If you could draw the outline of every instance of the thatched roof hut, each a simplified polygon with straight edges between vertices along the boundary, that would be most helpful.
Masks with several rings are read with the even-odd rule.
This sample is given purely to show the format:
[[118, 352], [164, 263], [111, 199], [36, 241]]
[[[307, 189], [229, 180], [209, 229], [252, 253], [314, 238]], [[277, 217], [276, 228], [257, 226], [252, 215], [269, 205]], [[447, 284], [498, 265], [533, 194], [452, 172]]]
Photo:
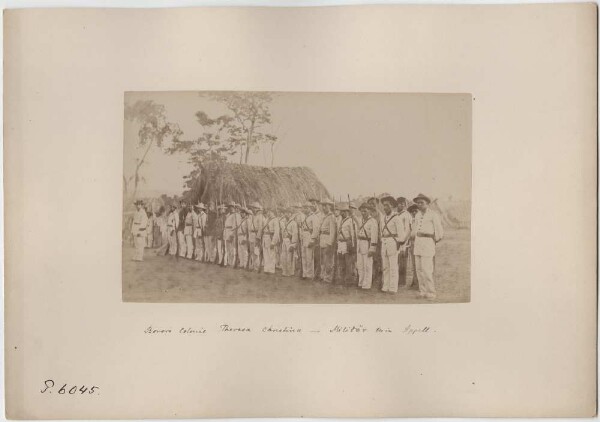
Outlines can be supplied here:
[[312, 197], [320, 199], [330, 198], [328, 191], [309, 167], [264, 167], [241, 164], [212, 162], [205, 165], [197, 176], [188, 181], [189, 190], [184, 193], [184, 198], [193, 203], [200, 201], [206, 204], [212, 203], [219, 204], [233, 201], [243, 204], [249, 204], [256, 201], [267, 207], [286, 206], [299, 202], [303, 202]]

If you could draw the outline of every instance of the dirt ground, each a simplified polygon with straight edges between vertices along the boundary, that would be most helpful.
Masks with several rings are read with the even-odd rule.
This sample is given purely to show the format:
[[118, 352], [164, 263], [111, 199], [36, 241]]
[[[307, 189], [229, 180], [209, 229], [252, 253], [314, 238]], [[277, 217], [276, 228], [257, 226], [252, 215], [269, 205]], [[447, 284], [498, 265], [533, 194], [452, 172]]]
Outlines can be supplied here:
[[[133, 248], [127, 245], [123, 247], [123, 302], [166, 302], [233, 303], [324, 303], [328, 304], [349, 303], [383, 303], [393, 304], [432, 303], [417, 297], [417, 291], [400, 287], [398, 294], [384, 293], [375, 288], [364, 290], [351, 285], [343, 286], [333, 285], [291, 277], [283, 277], [279, 274], [272, 275], [260, 274], [239, 269], [225, 268], [212, 264], [205, 264], [184, 259], [175, 260], [165, 256], [157, 256], [153, 250], [146, 249], [143, 262], [132, 261]], [[443, 241], [438, 244], [435, 266], [435, 275], [438, 303], [470, 302], [470, 230], [448, 230]]]

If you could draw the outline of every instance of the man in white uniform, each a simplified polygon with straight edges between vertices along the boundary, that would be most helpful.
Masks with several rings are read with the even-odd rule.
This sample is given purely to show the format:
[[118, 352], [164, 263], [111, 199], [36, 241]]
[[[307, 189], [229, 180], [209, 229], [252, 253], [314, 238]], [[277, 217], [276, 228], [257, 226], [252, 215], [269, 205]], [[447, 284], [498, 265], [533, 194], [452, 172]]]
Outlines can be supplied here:
[[176, 257], [177, 251], [178, 242], [177, 235], [177, 229], [179, 225], [179, 214], [176, 206], [171, 204], [170, 208], [170, 212], [167, 218], [167, 233], [169, 245], [169, 253], [170, 257]]
[[148, 222], [148, 219], [146, 211], [144, 207], [143, 201], [139, 200], [135, 202], [137, 210], [134, 216], [131, 232], [134, 240], [135, 249], [135, 253], [132, 260], [137, 261], [143, 261], [144, 248], [146, 243], [146, 234]]
[[195, 260], [200, 261], [204, 260], [205, 253], [204, 246], [206, 231], [206, 226], [207, 218], [206, 209], [205, 205], [201, 201], [195, 206], [196, 210], [196, 217], [194, 223], [194, 230]]
[[275, 245], [280, 237], [279, 228], [279, 222], [274, 213], [270, 208], [266, 213], [267, 217], [261, 233], [263, 252], [263, 272], [266, 274], [275, 274], [275, 269], [276, 252]]
[[433, 260], [436, 252], [436, 244], [443, 239], [443, 227], [441, 221], [440, 216], [429, 208], [431, 200], [423, 194], [420, 194], [413, 200], [418, 208], [412, 228], [412, 234], [414, 241], [415, 267], [419, 283], [419, 297], [433, 300], [436, 296], [436, 292], [433, 274], [434, 270]]
[[225, 219], [224, 238], [226, 252], [227, 266], [234, 267], [236, 263], [237, 237], [238, 215], [235, 211], [235, 202], [230, 202], [227, 207], [228, 214]]
[[402, 197], [397, 197], [397, 213], [402, 225], [404, 226], [404, 231], [407, 235], [404, 243], [400, 246], [398, 254], [398, 264], [399, 282], [399, 286], [406, 286], [406, 276], [409, 257], [409, 251], [408, 249], [411, 230], [412, 217], [407, 209], [408, 204], [406, 198]]
[[361, 218], [358, 225], [357, 235], [358, 239], [357, 244], [357, 257], [358, 285], [364, 289], [370, 289], [372, 285], [373, 257], [376, 253], [379, 233], [376, 219], [371, 214], [372, 210], [370, 204], [364, 203], [360, 207]]
[[406, 233], [399, 217], [395, 211], [397, 205], [395, 199], [389, 195], [382, 198], [384, 214], [380, 232], [381, 240], [381, 250], [383, 277], [382, 292], [396, 293], [398, 290], [398, 254], [399, 248], [405, 244], [406, 240], [410, 233]]
[[254, 202], [250, 206], [254, 214], [248, 223], [249, 231], [249, 237], [250, 245], [249, 249], [251, 253], [251, 260], [250, 258], [251, 265], [250, 269], [259, 272], [261, 265], [265, 264], [261, 260], [261, 254], [262, 246], [261, 235], [263, 227], [266, 222], [262, 207], [258, 202]]
[[306, 217], [300, 227], [302, 254], [302, 260], [303, 278], [313, 280], [315, 273], [315, 268], [314, 257], [315, 243], [312, 236], [315, 231], [315, 226], [318, 224], [317, 219], [316, 212], [310, 203], [306, 203], [304, 206]]
[[336, 232], [337, 228], [336, 227], [335, 216], [333, 212], [334, 202], [325, 198], [321, 203], [323, 215], [319, 228], [319, 240], [321, 259], [320, 279], [327, 283], [332, 283], [334, 272], [334, 253]]
[[193, 210], [191, 206], [187, 209], [187, 213], [184, 218], [185, 224], [183, 232], [185, 241], [185, 258], [189, 259], [193, 259], [194, 247], [194, 240], [193, 235], [195, 223], [197, 216]]

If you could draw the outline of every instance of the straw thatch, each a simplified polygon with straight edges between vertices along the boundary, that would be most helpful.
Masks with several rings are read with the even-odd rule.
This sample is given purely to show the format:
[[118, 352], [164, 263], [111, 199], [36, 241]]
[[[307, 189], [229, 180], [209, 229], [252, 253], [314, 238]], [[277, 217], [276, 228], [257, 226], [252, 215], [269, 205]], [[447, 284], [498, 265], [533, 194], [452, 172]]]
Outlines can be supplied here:
[[312, 197], [319, 199], [331, 198], [328, 191], [309, 167], [266, 167], [229, 163], [218, 163], [214, 162], [205, 165], [196, 177], [188, 181], [189, 190], [184, 193], [184, 198], [193, 203], [200, 201], [206, 204], [212, 203], [219, 204], [235, 201], [244, 205], [256, 201], [267, 207], [288, 206], [294, 203], [303, 202]]

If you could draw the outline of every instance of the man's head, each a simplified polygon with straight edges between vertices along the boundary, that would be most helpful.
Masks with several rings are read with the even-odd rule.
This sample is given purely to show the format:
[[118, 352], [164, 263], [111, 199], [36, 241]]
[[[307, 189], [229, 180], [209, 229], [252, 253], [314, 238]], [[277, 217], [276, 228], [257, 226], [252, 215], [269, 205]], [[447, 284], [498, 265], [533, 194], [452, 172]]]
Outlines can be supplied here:
[[412, 204], [414, 205], [409, 206], [407, 210], [410, 214], [414, 217], [418, 211], [418, 206], [416, 204]]
[[324, 200], [320, 202], [321, 208], [321, 209], [323, 213], [328, 214], [330, 213], [332, 208], [333, 208], [333, 202], [329, 200]]
[[392, 211], [397, 205], [395, 200], [393, 197], [389, 196], [385, 196], [381, 201], [382, 202], [384, 211], [386, 215], [389, 215]]
[[363, 219], [367, 219], [369, 216], [369, 207], [367, 203], [363, 203], [359, 208], [359, 210]]
[[413, 201], [421, 212], [425, 212], [427, 209], [431, 201], [430, 198], [420, 193], [418, 196], [413, 199]]
[[395, 200], [397, 201], [397, 207], [399, 212], [401, 212], [405, 210], [407, 206], [407, 199], [404, 197], [399, 197]]
[[378, 201], [377, 198], [373, 197], [372, 197], [367, 200], [368, 204], [372, 207], [376, 207]]
[[142, 209], [144, 206], [144, 205], [143, 201], [139, 200], [138, 200], [135, 202], [136, 208], [138, 211]]
[[350, 209], [348, 205], [343, 204], [338, 207], [337, 210], [342, 217], [343, 218], [345, 219], [346, 218], [350, 215]]

